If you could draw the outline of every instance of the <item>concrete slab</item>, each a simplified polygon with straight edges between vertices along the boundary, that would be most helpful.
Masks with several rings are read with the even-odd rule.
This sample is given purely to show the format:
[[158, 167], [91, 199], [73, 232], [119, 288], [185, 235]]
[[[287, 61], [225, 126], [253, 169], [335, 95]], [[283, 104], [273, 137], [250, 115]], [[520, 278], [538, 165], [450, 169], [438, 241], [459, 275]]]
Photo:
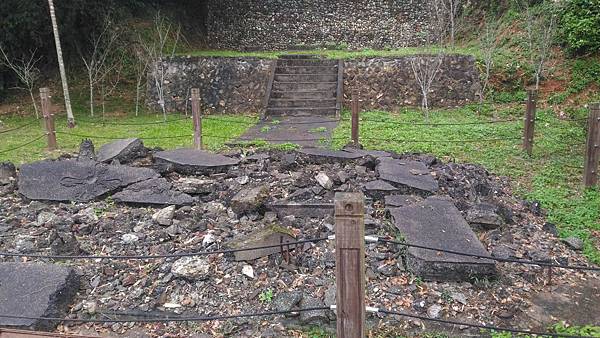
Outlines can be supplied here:
[[398, 207], [410, 206], [411, 205], [422, 202], [423, 200], [420, 196], [410, 195], [389, 195], [385, 197], [385, 206], [389, 208]]
[[179, 173], [189, 175], [199, 175], [225, 172], [229, 167], [239, 164], [239, 160], [218, 154], [192, 149], [177, 149], [177, 150], [157, 152], [154, 156], [155, 161], [158, 166], [173, 170]]
[[136, 138], [131, 138], [129, 139], [124, 139], [115, 141], [101, 146], [96, 156], [98, 162], [111, 163], [114, 159], [122, 163], [129, 163], [140, 157], [143, 157], [147, 155], [147, 150], [140, 139]]
[[430, 195], [438, 191], [439, 187], [437, 181], [430, 175], [430, 171], [423, 163], [415, 161], [394, 159], [389, 157], [378, 158], [379, 162], [376, 169], [381, 179], [389, 182], [398, 188], [402, 194], [418, 194], [424, 196]]
[[172, 184], [162, 177], [153, 179], [137, 183], [129, 186], [122, 191], [117, 193], [112, 196], [114, 201], [120, 203], [125, 203], [145, 205], [175, 205], [179, 206], [192, 204], [194, 202], [194, 198], [187, 194], [174, 189]]
[[335, 151], [326, 149], [312, 148], [303, 148], [297, 151], [299, 154], [304, 155], [308, 161], [313, 163], [320, 164], [340, 162], [351, 161], [359, 159], [363, 157], [363, 154], [354, 152], [344, 151]]
[[[390, 208], [389, 210], [395, 224], [405, 238], [408, 243], [435, 248], [486, 256], [490, 256], [462, 216], [460, 212], [449, 199], [442, 197], [429, 197], [423, 202], [415, 205], [398, 208]], [[494, 260], [475, 258], [411, 247], [408, 248], [407, 261], [410, 270], [423, 279], [441, 281], [466, 281], [475, 278], [494, 277], [497, 273]]]
[[271, 144], [280, 144], [289, 143], [296, 144], [303, 147], [326, 147], [330, 145], [331, 136], [333, 131], [339, 123], [331, 117], [313, 116], [282, 116], [280, 117], [270, 117], [260, 122], [255, 126], [251, 128], [234, 143], [240, 143], [254, 141], [265, 141]]
[[363, 187], [365, 194], [374, 199], [380, 199], [378, 200], [384, 199], [386, 195], [393, 193], [398, 192], [398, 189], [389, 183], [385, 181], [381, 180], [374, 180], [376, 181], [371, 181], [364, 184]]
[[[68, 308], [77, 292], [79, 285], [79, 277], [72, 268], [57, 265], [26, 263], [0, 263], [0, 314], [16, 316], [45, 317], [64, 317]], [[24, 319], [13, 319], [0, 317], [0, 326], [11, 328], [38, 330], [53, 330], [58, 323], [44, 320]]]
[[[290, 243], [296, 241], [289, 230], [285, 228], [273, 225], [257, 230], [246, 236], [232, 241], [228, 246], [235, 249], [238, 248], [249, 248], [274, 245]], [[236, 261], [248, 261], [267, 256], [286, 250], [286, 251], [295, 248], [282, 246], [282, 247], [267, 248], [252, 250], [236, 252], [234, 254]]]
[[158, 177], [157, 173], [153, 169], [123, 166], [109, 165], [93, 162], [81, 162], [68, 160], [66, 161], [41, 161], [21, 166], [18, 177], [18, 190], [25, 197], [32, 200], [87, 202], [103, 196], [125, 186]]

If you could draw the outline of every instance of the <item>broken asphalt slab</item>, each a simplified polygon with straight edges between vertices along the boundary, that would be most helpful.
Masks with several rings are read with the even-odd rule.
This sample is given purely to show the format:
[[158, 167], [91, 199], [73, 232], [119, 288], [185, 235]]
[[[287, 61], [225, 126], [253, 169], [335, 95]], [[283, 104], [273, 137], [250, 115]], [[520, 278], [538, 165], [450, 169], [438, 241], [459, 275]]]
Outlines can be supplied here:
[[192, 175], [200, 175], [225, 172], [229, 167], [239, 164], [239, 160], [222, 155], [199, 150], [189, 149], [177, 149], [177, 150], [157, 152], [154, 156], [156, 165], [162, 170], [172, 170], [181, 174]]
[[138, 168], [116, 165], [109, 165], [93, 162], [79, 162], [71, 160], [64, 161], [41, 161], [21, 166], [18, 177], [18, 191], [26, 198], [32, 200], [54, 201], [61, 202], [67, 201], [86, 202], [93, 200], [132, 184], [158, 177], [158, 175], [154, 170], [145, 168]]
[[187, 194], [174, 189], [172, 184], [163, 178], [156, 178], [140, 182], [129, 186], [122, 191], [117, 193], [112, 196], [115, 202], [124, 203], [144, 205], [178, 205], [176, 206], [190, 205], [194, 202], [194, 198]]
[[[452, 201], [442, 197], [430, 197], [421, 203], [400, 208], [392, 208], [388, 209], [396, 226], [404, 237], [407, 243], [422, 246], [484, 256], [490, 256]], [[408, 247], [407, 264], [410, 270], [417, 275], [427, 280], [446, 281], [467, 281], [475, 277], [479, 278], [494, 277], [497, 273], [494, 260], [488, 259], [483, 259], [412, 247]]]
[[[79, 277], [73, 269], [63, 266], [45, 264], [23, 263], [0, 263], [0, 314], [11, 316], [40, 317], [47, 317], [60, 318], [64, 317], [68, 308], [76, 294], [79, 286]], [[58, 323], [45, 320], [8, 318], [0, 317], [0, 327], [37, 330], [53, 330]]]
[[98, 150], [96, 158], [98, 162], [110, 163], [115, 160], [121, 163], [129, 163], [140, 157], [145, 157], [147, 154], [147, 150], [140, 139], [136, 138], [132, 138], [128, 139], [124, 139], [105, 144]]
[[395, 159], [388, 157], [383, 157], [378, 159], [379, 162], [376, 168], [379, 175], [380, 179], [387, 181], [399, 189], [399, 193], [406, 194], [416, 194], [424, 196], [430, 195], [438, 191], [439, 187], [437, 181], [431, 176], [430, 171], [423, 163], [416, 161]]

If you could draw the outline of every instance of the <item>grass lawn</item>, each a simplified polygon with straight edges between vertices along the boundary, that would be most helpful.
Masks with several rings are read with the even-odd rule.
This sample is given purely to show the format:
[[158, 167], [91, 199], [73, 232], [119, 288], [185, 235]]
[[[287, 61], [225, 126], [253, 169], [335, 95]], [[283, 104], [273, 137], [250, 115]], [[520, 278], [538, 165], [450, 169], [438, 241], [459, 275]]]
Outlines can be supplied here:
[[354, 59], [374, 57], [395, 57], [408, 56], [422, 54], [433, 54], [444, 51], [444, 53], [470, 55], [479, 55], [478, 49], [474, 47], [460, 47], [449, 49], [450, 48], [432, 47], [428, 48], [424, 47], [407, 47], [405, 48], [380, 50], [368, 49], [357, 50], [337, 49], [313, 49], [302, 51], [255, 51], [251, 52], [227, 50], [208, 50], [188, 51], [177, 54], [181, 56], [212, 57], [252, 57], [266, 59], [273, 59], [277, 58], [281, 55], [298, 54], [303, 54], [318, 55], [332, 59]]

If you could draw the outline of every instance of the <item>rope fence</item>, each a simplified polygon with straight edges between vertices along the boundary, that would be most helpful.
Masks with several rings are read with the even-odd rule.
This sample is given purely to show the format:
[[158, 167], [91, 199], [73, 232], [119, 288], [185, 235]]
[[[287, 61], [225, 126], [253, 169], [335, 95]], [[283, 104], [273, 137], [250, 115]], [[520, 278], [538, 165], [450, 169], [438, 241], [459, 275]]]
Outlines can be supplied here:
[[[193, 252], [156, 255], [49, 255], [22, 253], [18, 253], [0, 252], [0, 256], [26, 258], [57, 260], [94, 260], [98, 259], [115, 260], [142, 260], [193, 257], [213, 255], [230, 254], [234, 253], [273, 248], [289, 248], [308, 243], [316, 243], [324, 241], [332, 241], [336, 239], [335, 236], [324, 237], [300, 240], [292, 242], [261, 246], [235, 249], [227, 249], [212, 251]], [[533, 265], [551, 268], [557, 268], [584, 271], [600, 272], [600, 267], [594, 267], [574, 265], [549, 263], [549, 262], [531, 260], [502, 258], [486, 255], [482, 255], [452, 250], [437, 248], [400, 241], [392, 240], [381, 237], [369, 236], [364, 236], [365, 243], [383, 243], [415, 248], [462, 256], [495, 261], [505, 263], [513, 263], [525, 265]], [[470, 262], [456, 262], [457, 265], [464, 264], [473, 264]]]

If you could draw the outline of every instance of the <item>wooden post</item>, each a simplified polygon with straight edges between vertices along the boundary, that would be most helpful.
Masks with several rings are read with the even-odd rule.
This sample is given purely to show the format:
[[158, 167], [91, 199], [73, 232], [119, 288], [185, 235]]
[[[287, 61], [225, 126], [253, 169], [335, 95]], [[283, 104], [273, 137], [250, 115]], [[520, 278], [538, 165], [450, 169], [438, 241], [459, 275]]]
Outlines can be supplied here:
[[337, 338], [365, 338], [365, 311], [365, 260], [364, 195], [360, 193], [349, 193], [337, 192], [335, 197], [336, 259], [336, 273], [337, 293], [336, 297], [337, 323]]
[[537, 92], [536, 90], [528, 90], [528, 96], [526, 108], [526, 112], [524, 120], [523, 148], [527, 153], [530, 157], [532, 155], [534, 135], [535, 119], [536, 112]]
[[57, 144], [55, 128], [54, 119], [53, 120], [54, 115], [51, 111], [50, 92], [48, 88], [40, 88], [41, 107], [43, 116], [45, 122], [45, 126], [47, 138], [48, 150], [53, 151], [57, 149]]
[[360, 149], [359, 136], [359, 95], [357, 90], [352, 90], [352, 103], [351, 107], [352, 113], [352, 120], [351, 133], [353, 146]]
[[586, 147], [584, 174], [584, 184], [586, 188], [594, 186], [598, 184], [598, 167], [600, 159], [600, 103], [595, 103], [590, 106], [590, 111], [588, 121], [588, 129]]
[[197, 150], [202, 150], [202, 119], [200, 109], [200, 92], [198, 88], [192, 88], [191, 92], [192, 108], [193, 119], [194, 129], [194, 148]]

